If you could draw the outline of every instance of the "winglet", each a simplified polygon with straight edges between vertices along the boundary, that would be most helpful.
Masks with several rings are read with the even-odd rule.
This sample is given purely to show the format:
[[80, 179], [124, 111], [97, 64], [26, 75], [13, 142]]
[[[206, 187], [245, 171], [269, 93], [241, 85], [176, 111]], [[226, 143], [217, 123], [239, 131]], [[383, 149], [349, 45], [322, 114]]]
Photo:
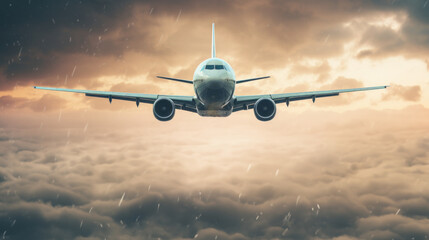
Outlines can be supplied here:
[[212, 58], [215, 58], [216, 56], [215, 38], [215, 23], [212, 23], [212, 46], [211, 50], [212, 50], [211, 52]]

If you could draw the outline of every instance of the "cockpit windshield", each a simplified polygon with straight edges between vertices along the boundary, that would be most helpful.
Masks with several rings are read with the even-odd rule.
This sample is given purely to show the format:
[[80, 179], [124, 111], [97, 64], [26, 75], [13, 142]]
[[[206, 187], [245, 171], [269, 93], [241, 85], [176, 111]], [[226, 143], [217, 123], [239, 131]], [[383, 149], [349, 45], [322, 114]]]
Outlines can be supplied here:
[[225, 69], [227, 68], [223, 65], [205, 65], [207, 66], [203, 67], [203, 69], [212, 70], [214, 69], [219, 70]]

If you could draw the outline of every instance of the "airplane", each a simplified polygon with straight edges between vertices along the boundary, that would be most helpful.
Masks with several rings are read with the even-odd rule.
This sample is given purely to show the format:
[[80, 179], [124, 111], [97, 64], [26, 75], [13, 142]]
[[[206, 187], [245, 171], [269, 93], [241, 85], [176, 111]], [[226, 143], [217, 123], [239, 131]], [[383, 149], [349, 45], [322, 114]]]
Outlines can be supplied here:
[[211, 58], [200, 63], [194, 72], [193, 81], [168, 77], [158, 76], [158, 78], [190, 84], [194, 85], [195, 96], [165, 95], [146, 94], [142, 93], [112, 92], [88, 90], [69, 89], [33, 86], [36, 89], [82, 93], [90, 97], [107, 98], [111, 104], [113, 99], [129, 101], [135, 102], [138, 108], [140, 103], [144, 103], [153, 104], [153, 113], [156, 119], [163, 121], [169, 121], [174, 117], [176, 109], [197, 113], [201, 116], [208, 117], [228, 117], [231, 113], [243, 110], [253, 109], [256, 118], [261, 121], [268, 121], [273, 119], [276, 113], [276, 104], [285, 102], [288, 107], [290, 102], [308, 99], [312, 99], [314, 104], [316, 98], [336, 96], [342, 93], [382, 89], [389, 87], [383, 86], [322, 91], [302, 92], [271, 94], [238, 96], [234, 95], [236, 84], [240, 84], [252, 81], [269, 78], [270, 76], [259, 77], [247, 79], [236, 80], [235, 74], [231, 66], [224, 60], [216, 57], [215, 36], [215, 24], [212, 22], [212, 33]]

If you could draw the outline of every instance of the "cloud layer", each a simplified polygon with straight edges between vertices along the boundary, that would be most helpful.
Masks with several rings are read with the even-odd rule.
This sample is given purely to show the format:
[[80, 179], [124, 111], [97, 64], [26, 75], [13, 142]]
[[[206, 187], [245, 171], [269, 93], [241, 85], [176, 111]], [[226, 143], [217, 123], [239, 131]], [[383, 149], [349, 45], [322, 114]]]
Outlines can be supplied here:
[[[250, 117], [244, 114], [226, 121], [207, 120], [193, 125], [182, 123], [177, 126], [144, 121], [142, 125], [153, 126], [129, 128], [136, 120], [127, 113], [106, 121], [110, 117], [65, 115], [60, 120], [56, 114], [36, 115], [27, 127], [17, 121], [1, 131], [0, 191], [2, 195], [0, 225], [7, 239], [49, 238], [76, 239], [139, 239], [143, 238], [182, 239], [252, 239], [256, 238], [307, 239], [360, 239], [364, 238], [387, 239], [424, 239], [428, 236], [429, 198], [427, 191], [428, 177], [427, 135], [429, 110], [417, 106], [399, 111], [359, 111], [327, 115], [321, 111], [298, 114], [282, 112], [272, 124], [248, 123], [239, 127], [231, 127], [231, 122], [239, 122]], [[22, 130], [14, 129], [15, 125], [23, 126]], [[39, 126], [37, 117], [45, 123]], [[125, 116], [128, 120], [117, 121]]]

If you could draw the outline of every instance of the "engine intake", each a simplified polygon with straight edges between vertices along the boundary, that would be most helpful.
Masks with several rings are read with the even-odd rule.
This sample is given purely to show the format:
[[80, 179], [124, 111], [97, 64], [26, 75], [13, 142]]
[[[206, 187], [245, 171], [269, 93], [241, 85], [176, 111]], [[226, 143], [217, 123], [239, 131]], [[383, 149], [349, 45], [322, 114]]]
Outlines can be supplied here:
[[257, 100], [254, 106], [254, 112], [257, 119], [261, 121], [268, 121], [274, 118], [274, 117], [276, 113], [276, 105], [274, 101], [272, 99], [268, 98], [259, 98], [261, 99]]
[[171, 120], [174, 116], [175, 112], [175, 107], [174, 103], [171, 99], [167, 98], [159, 98], [154, 102], [153, 107], [153, 111], [155, 118], [159, 120], [160, 121], [167, 121]]

